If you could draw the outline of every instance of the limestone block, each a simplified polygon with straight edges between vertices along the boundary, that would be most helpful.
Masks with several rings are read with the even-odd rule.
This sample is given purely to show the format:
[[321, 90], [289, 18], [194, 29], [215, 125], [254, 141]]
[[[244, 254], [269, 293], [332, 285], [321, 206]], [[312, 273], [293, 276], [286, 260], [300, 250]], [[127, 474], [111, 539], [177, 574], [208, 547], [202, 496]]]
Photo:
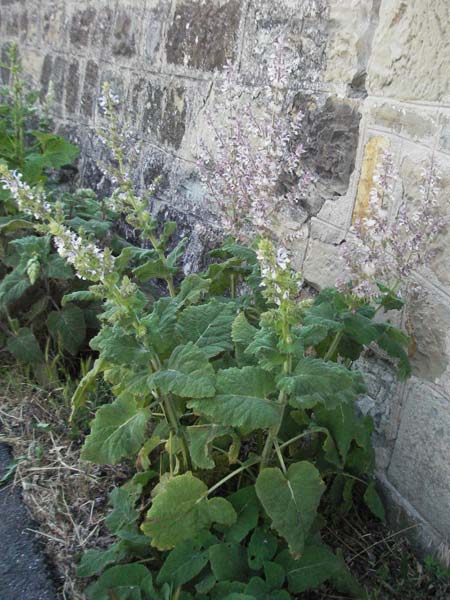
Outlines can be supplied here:
[[187, 108], [186, 89], [181, 85], [171, 85], [152, 81], [147, 84], [146, 95], [142, 119], [142, 126], [144, 133], [153, 135], [159, 141], [175, 148], [179, 148], [186, 130], [186, 116]]
[[373, 176], [375, 171], [382, 158], [383, 152], [390, 147], [390, 142], [388, 138], [383, 136], [373, 136], [365, 145], [360, 174], [355, 204], [353, 214], [353, 222], [368, 215], [369, 208], [370, 192], [374, 186]]
[[448, 459], [450, 452], [450, 403], [448, 395], [434, 386], [413, 378], [408, 386], [397, 440], [388, 472], [388, 479], [396, 488], [416, 509], [430, 523], [445, 536], [450, 537], [450, 463]]
[[376, 101], [371, 104], [368, 114], [368, 122], [370, 127], [381, 127], [402, 135], [414, 141], [419, 141], [422, 143], [433, 144], [438, 130], [438, 118], [436, 109], [427, 109], [423, 107], [417, 108], [413, 108], [409, 105], [390, 101]]
[[212, 0], [206, 3], [199, 0], [177, 0], [175, 12], [167, 33], [166, 48], [167, 61], [172, 64], [211, 71], [222, 68], [228, 60], [233, 60], [235, 56], [237, 39], [241, 13], [241, 2], [237, 0]]
[[306, 281], [316, 288], [321, 289], [328, 286], [334, 286], [337, 278], [344, 276], [344, 272], [343, 263], [339, 251], [339, 246], [328, 244], [317, 239], [310, 239], [307, 250], [304, 265], [303, 273]]
[[88, 46], [90, 33], [95, 21], [96, 13], [96, 9], [90, 6], [83, 9], [76, 11], [72, 16], [70, 28], [70, 40], [73, 45], [79, 48], [85, 48]]
[[444, 151], [450, 153], [450, 113], [448, 114], [442, 114], [441, 119], [441, 128], [439, 142], [440, 148]]
[[138, 20], [139, 14], [136, 10], [130, 10], [126, 11], [121, 11], [117, 14], [112, 39], [112, 54], [117, 57], [124, 57], [129, 58], [136, 54], [136, 34], [135, 32], [139, 30], [139, 24]]
[[113, 26], [115, 12], [108, 6], [102, 6], [100, 10], [98, 11], [92, 35], [92, 44], [97, 47], [104, 48], [108, 47]]
[[365, 83], [366, 67], [370, 51], [371, 41], [375, 26], [375, 19], [376, 13], [373, 0], [331, 0], [329, 12], [330, 23], [329, 27], [330, 35], [326, 50], [327, 60], [326, 69], [324, 75], [324, 80], [333, 86], [335, 90], [342, 95], [346, 94], [348, 89], [354, 95], [365, 95]]
[[95, 110], [95, 106], [99, 92], [99, 68], [97, 64], [94, 60], [88, 60], [86, 64], [85, 73], [81, 103], [81, 111], [84, 116], [89, 117], [93, 117]]
[[391, 0], [382, 2], [379, 15], [379, 24], [374, 37], [368, 71], [368, 88], [370, 94], [406, 100], [420, 100], [442, 102], [448, 102], [450, 98], [450, 71], [448, 61], [450, 53], [450, 5], [448, 0], [435, 0], [431, 3], [420, 0]]
[[422, 196], [420, 189], [423, 184], [427, 190], [427, 179], [432, 164], [439, 178], [436, 189], [439, 209], [441, 215], [447, 223], [445, 227], [438, 235], [433, 244], [434, 255], [431, 260], [428, 268], [421, 269], [420, 274], [430, 283], [445, 293], [450, 293], [450, 206], [449, 202], [450, 180], [450, 156], [440, 153], [433, 154], [416, 145], [408, 145], [404, 147], [399, 171], [403, 188], [402, 201], [407, 203], [412, 209], [419, 203]]

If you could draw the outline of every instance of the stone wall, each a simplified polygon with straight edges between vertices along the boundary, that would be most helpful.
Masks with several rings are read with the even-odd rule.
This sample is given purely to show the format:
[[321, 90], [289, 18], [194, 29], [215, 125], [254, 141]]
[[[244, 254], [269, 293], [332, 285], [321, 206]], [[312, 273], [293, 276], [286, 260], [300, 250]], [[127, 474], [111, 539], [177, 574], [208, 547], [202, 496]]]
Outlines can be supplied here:
[[[279, 234], [298, 232], [302, 235], [291, 248], [308, 281], [316, 287], [332, 284], [341, 268], [338, 251], [353, 217], [366, 203], [375, 161], [383, 148], [390, 147], [403, 177], [396, 190], [397, 200], [415, 198], [420, 170], [434, 162], [441, 172], [442, 206], [447, 210], [450, 183], [450, 5], [447, 0], [235, 0], [1, 0], [0, 27], [3, 50], [10, 41], [19, 41], [26, 70], [45, 95], [51, 84], [54, 89], [54, 115], [58, 128], [80, 144], [84, 152], [79, 168], [82, 180], [96, 185], [101, 179], [94, 161], [103, 153], [93, 134], [100, 117], [97, 102], [102, 81], [107, 80], [124, 101], [123, 109], [139, 132], [145, 146], [136, 176], [143, 187], [157, 174], [164, 174], [164, 188], [154, 208], [174, 215], [191, 237], [187, 268], [195, 268], [201, 248], [211, 243], [216, 227], [213, 206], [206, 202], [194, 168], [199, 135], [208, 136], [204, 110], [214, 101], [215, 79], [228, 59], [237, 64], [251, 90], [264, 82], [263, 62], [278, 32], [284, 31], [301, 59], [290, 83], [292, 101], [305, 111], [306, 162], [318, 180], [305, 203], [281, 222]], [[450, 273], [448, 266], [450, 239], [443, 233], [432, 268], [416, 274], [425, 292], [403, 317], [403, 326], [412, 335], [414, 375], [406, 384], [398, 384], [382, 357], [364, 361], [370, 391], [360, 408], [374, 416], [379, 475], [390, 501], [392, 521], [420, 525], [413, 529], [418, 545], [425, 549], [430, 545], [447, 553], [450, 536]]]

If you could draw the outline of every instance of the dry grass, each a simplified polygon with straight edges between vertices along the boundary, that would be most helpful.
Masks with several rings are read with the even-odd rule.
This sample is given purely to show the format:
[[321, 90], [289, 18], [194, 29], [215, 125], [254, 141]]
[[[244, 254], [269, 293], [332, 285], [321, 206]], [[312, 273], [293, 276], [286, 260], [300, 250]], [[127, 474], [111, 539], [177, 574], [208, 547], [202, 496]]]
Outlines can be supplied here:
[[82, 552], [89, 547], [105, 547], [112, 541], [102, 524], [107, 512], [107, 495], [115, 483], [123, 481], [128, 475], [117, 468], [101, 467], [80, 461], [80, 438], [68, 431], [69, 405], [61, 398], [61, 389], [51, 393], [37, 389], [15, 370], [13, 372], [3, 369], [0, 375], [1, 390], [0, 399], [0, 440], [12, 447], [17, 463], [13, 483], [22, 487], [24, 500], [37, 524], [36, 533], [44, 538], [46, 550], [53, 565], [61, 587], [61, 597], [65, 600], [83, 600], [82, 583], [76, 578], [76, 565]]

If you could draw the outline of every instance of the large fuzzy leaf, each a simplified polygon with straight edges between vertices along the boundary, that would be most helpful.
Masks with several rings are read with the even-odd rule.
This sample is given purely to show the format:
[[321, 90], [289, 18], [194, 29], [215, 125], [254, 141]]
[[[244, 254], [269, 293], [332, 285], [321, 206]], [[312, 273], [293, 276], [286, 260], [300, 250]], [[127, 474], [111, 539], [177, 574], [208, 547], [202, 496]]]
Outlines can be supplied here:
[[213, 357], [224, 351], [232, 349], [231, 336], [231, 327], [235, 317], [236, 309], [234, 303], [228, 302], [220, 302], [214, 299], [207, 304], [189, 307], [182, 312], [179, 318], [177, 330], [178, 329], [179, 340], [185, 343], [190, 341], [200, 348], [206, 353], [208, 357]]
[[189, 472], [162, 482], [155, 489], [155, 496], [145, 521], [141, 527], [145, 534], [150, 536], [152, 545], [161, 550], [171, 549], [184, 541], [192, 538], [202, 531], [209, 528], [212, 522], [216, 522], [226, 525], [232, 525], [236, 518], [236, 514], [231, 504], [222, 498], [215, 498], [208, 500], [206, 496], [208, 488], [202, 481]]
[[218, 581], [245, 581], [247, 577], [247, 569], [246, 550], [240, 544], [228, 543], [221, 543], [209, 547], [209, 557], [212, 571]]
[[105, 405], [99, 408], [92, 424], [91, 431], [84, 444], [81, 455], [82, 459], [101, 464], [116, 464], [122, 459], [133, 455], [138, 452], [144, 442], [146, 425], [150, 414], [148, 408], [139, 408], [132, 397], [122, 396], [109, 405]]
[[87, 588], [86, 593], [88, 600], [111, 600], [111, 598], [119, 600], [143, 600], [148, 597], [146, 593], [144, 597], [143, 591], [148, 592], [153, 589], [152, 578], [150, 571], [142, 564], [135, 563], [133, 564], [120, 565], [107, 569], [99, 579]]
[[132, 366], [143, 365], [148, 365], [150, 361], [151, 355], [150, 351], [132, 335], [128, 335], [120, 328], [103, 327], [99, 334], [90, 340], [90, 345], [93, 350], [99, 351], [103, 360], [115, 364]]
[[337, 556], [325, 545], [306, 546], [301, 557], [297, 559], [293, 558], [289, 551], [285, 550], [277, 557], [276, 561], [284, 567], [287, 575], [289, 591], [295, 594], [300, 594], [308, 590], [317, 588], [323, 583], [333, 577], [337, 571], [341, 570], [341, 565]]
[[260, 508], [254, 486], [247, 486], [239, 490], [227, 498], [235, 509], [237, 515], [237, 519], [235, 523], [225, 531], [224, 540], [232, 542], [239, 543], [255, 528], [258, 522]]
[[217, 378], [217, 394], [215, 398], [192, 401], [188, 405], [196, 412], [206, 415], [212, 420], [225, 425], [241, 428], [248, 432], [261, 428], [266, 428], [274, 426], [279, 422], [280, 414], [280, 405], [267, 398], [275, 389], [273, 377], [265, 371], [257, 367], [245, 367], [241, 369], [233, 368], [219, 371]]
[[83, 310], [79, 307], [75, 305], [68, 305], [59, 311], [54, 311], [49, 314], [47, 320], [47, 326], [50, 333], [56, 342], [61, 342], [63, 349], [75, 356], [78, 352], [85, 339], [86, 333], [86, 328]]
[[209, 561], [208, 550], [203, 548], [199, 541], [195, 540], [186, 540], [178, 545], [175, 549], [170, 552], [158, 574], [157, 581], [158, 584], [170, 583], [175, 587], [181, 586], [190, 581], [199, 574]]
[[344, 367], [333, 362], [312, 358], [305, 358], [300, 361], [292, 375], [281, 377], [279, 381], [279, 388], [289, 394], [291, 405], [298, 408], [312, 408], [318, 404], [322, 404], [331, 409], [335, 408], [342, 403], [354, 401], [365, 389], [361, 374], [357, 371], [351, 371]]
[[291, 464], [285, 476], [279, 468], [266, 468], [261, 471], [256, 482], [256, 492], [266, 512], [272, 521], [272, 527], [276, 529], [280, 535], [284, 537], [288, 543], [293, 554], [301, 555], [304, 549], [305, 542], [313, 522], [316, 517], [319, 503], [325, 487], [318, 470], [308, 461]]
[[215, 373], [204, 352], [191, 342], [186, 345], [177, 346], [172, 353], [164, 369], [156, 373], [149, 378], [149, 385], [157, 387], [164, 393], [173, 393], [179, 396], [187, 398], [200, 398], [213, 396], [215, 392]]
[[233, 430], [229, 427], [212, 424], [188, 426], [186, 430], [191, 458], [195, 466], [201, 469], [211, 469], [215, 467], [215, 463], [211, 455], [211, 448], [213, 441], [217, 438], [229, 435], [233, 435]]
[[38, 342], [31, 329], [26, 327], [19, 330], [16, 336], [10, 337], [7, 342], [7, 347], [17, 360], [23, 363], [34, 365], [44, 362], [44, 357]]
[[176, 345], [175, 336], [176, 318], [178, 307], [176, 302], [170, 298], [163, 298], [154, 304], [152, 313], [142, 321], [147, 329], [147, 339], [160, 358], [164, 358], [169, 355]]

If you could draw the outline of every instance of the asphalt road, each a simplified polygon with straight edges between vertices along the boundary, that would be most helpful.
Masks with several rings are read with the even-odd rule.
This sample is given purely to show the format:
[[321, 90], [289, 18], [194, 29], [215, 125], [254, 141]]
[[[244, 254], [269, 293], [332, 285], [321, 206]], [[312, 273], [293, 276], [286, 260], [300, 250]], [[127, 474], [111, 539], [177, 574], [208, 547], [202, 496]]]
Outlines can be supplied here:
[[[27, 529], [29, 528], [37, 529], [21, 500], [20, 490], [9, 485], [0, 487], [0, 600], [56, 600], [57, 597], [50, 573], [37, 536]], [[11, 455], [6, 445], [0, 444], [0, 480], [11, 462]]]

